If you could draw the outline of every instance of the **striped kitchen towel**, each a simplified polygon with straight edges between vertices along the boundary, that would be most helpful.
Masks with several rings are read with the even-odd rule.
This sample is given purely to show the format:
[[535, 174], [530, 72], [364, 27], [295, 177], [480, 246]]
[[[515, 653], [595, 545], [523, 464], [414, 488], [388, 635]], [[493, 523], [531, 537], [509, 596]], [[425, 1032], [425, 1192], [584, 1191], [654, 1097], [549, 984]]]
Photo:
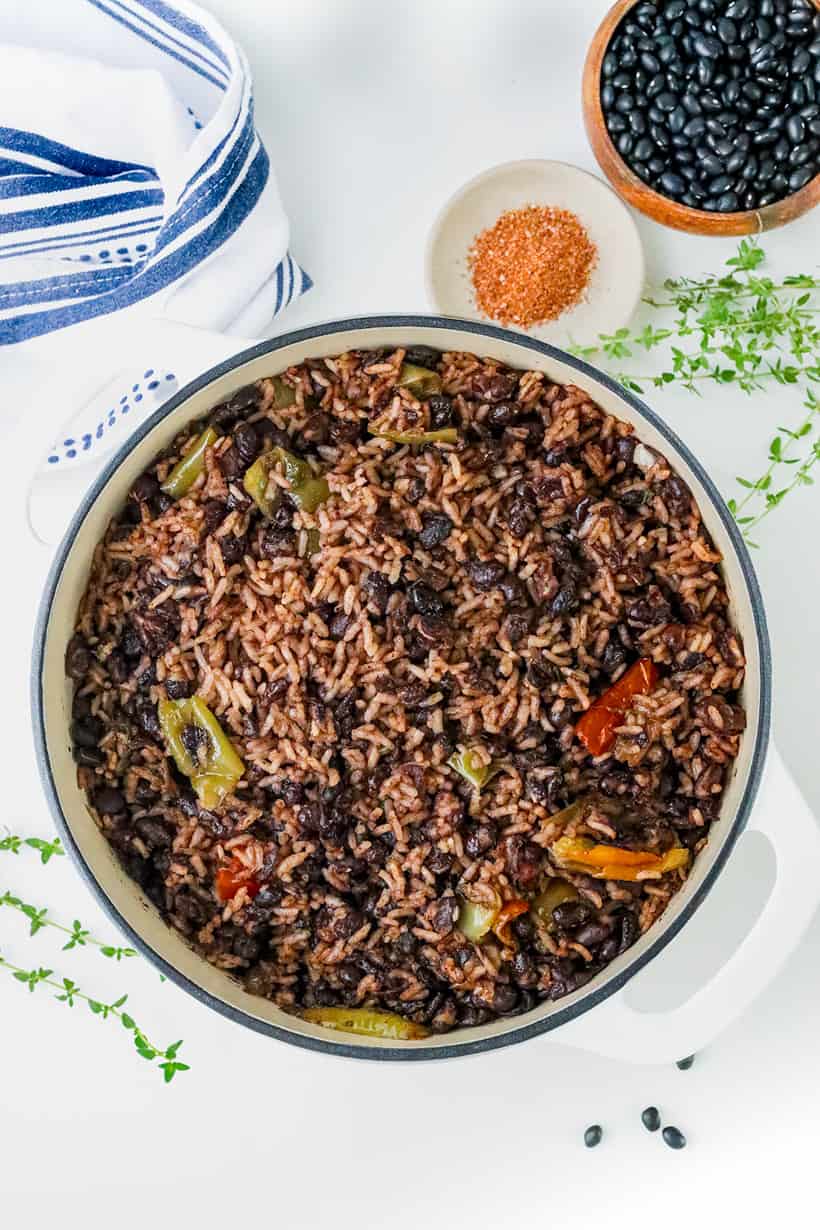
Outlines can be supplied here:
[[244, 53], [211, 16], [186, 0], [5, 0], [0, 7], [0, 344], [20, 342], [127, 309], [132, 316], [166, 317], [220, 332], [254, 335], [312, 283], [289, 253], [289, 230], [267, 154], [254, 127], [251, 79]]

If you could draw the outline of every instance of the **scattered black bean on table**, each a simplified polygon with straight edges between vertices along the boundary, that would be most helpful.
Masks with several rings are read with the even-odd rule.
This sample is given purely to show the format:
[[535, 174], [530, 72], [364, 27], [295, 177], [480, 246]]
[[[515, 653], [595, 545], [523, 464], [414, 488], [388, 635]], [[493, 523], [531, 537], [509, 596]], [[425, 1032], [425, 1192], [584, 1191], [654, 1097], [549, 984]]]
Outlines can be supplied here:
[[695, 1055], [690, 1055], [676, 1062], [676, 1066], [679, 1070], [684, 1071], [689, 1070], [694, 1065], [695, 1059]]
[[584, 1143], [587, 1148], [594, 1148], [601, 1142], [603, 1135], [603, 1131], [600, 1125], [595, 1124], [588, 1127], [584, 1133]]
[[601, 101], [607, 128], [619, 153], [640, 178], [667, 197], [692, 208], [721, 213], [760, 208], [796, 192], [820, 172], [820, 14], [809, 0], [641, 0], [619, 23], [602, 62]]
[[675, 1150], [683, 1149], [686, 1145], [686, 1138], [678, 1128], [673, 1126], [668, 1126], [663, 1129], [662, 1137], [667, 1146]]
[[658, 1108], [654, 1106], [649, 1106], [642, 1111], [641, 1118], [642, 1122], [645, 1128], [651, 1132], [657, 1132], [661, 1125], [661, 1117]]

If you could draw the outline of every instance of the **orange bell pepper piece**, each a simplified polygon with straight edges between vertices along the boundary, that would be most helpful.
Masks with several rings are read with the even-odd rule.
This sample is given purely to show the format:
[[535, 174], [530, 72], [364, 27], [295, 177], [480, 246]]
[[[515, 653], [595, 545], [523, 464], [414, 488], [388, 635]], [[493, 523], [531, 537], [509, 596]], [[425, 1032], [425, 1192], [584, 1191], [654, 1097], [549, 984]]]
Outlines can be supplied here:
[[620, 725], [632, 699], [638, 695], [645, 695], [653, 690], [659, 679], [659, 671], [651, 659], [645, 658], [640, 660], [627, 670], [621, 678], [601, 695], [582, 716], [575, 727], [576, 734], [592, 756], [603, 755], [614, 744], [616, 728]]
[[529, 912], [530, 906], [529, 902], [522, 900], [513, 900], [502, 906], [493, 925], [492, 929], [499, 940], [507, 946], [512, 942], [509, 933], [509, 925], [516, 918], [525, 913]]
[[687, 865], [690, 853], [684, 847], [674, 847], [661, 856], [648, 851], [637, 851], [595, 843], [587, 838], [562, 837], [553, 844], [551, 851], [556, 860], [563, 869], [587, 873], [595, 878], [625, 881], [634, 881], [644, 876], [658, 876]]

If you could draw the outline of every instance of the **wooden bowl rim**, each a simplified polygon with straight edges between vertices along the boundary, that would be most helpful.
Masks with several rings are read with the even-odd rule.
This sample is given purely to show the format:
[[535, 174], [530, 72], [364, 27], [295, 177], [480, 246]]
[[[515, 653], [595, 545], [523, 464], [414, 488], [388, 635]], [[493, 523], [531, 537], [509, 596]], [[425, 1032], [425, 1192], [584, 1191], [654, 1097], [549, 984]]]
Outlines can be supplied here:
[[[618, 27], [626, 14], [642, 0], [616, 0], [597, 27], [586, 57], [583, 74], [583, 103], [586, 128], [596, 159], [615, 190], [638, 210], [654, 220], [688, 232], [721, 235], [759, 234], [787, 223], [808, 212], [820, 202], [820, 171], [799, 190], [758, 209], [723, 213], [698, 209], [678, 203], [654, 189], [636, 174], [618, 151], [608, 132], [600, 97], [602, 63]], [[601, 146], [617, 170], [617, 174], [612, 174], [598, 154]], [[820, 0], [810, 1], [820, 13]]]

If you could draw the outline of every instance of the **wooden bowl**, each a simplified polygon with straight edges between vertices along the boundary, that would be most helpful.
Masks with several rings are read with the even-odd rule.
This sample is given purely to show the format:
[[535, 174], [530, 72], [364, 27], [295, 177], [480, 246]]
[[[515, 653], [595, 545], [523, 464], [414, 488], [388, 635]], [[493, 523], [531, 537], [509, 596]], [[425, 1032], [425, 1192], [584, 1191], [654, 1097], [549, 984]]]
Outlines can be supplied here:
[[[757, 233], [783, 225], [810, 211], [820, 200], [820, 173], [796, 193], [756, 210], [722, 213], [699, 210], [680, 204], [653, 190], [632, 171], [617, 150], [607, 130], [600, 98], [600, 87], [602, 62], [616, 29], [624, 17], [641, 0], [617, 0], [605, 17], [594, 36], [585, 63], [583, 79], [583, 109], [587, 135], [599, 165], [617, 193], [635, 208], [657, 222], [687, 232], [708, 235], [734, 236]], [[819, 12], [820, 0], [811, 0]]]

